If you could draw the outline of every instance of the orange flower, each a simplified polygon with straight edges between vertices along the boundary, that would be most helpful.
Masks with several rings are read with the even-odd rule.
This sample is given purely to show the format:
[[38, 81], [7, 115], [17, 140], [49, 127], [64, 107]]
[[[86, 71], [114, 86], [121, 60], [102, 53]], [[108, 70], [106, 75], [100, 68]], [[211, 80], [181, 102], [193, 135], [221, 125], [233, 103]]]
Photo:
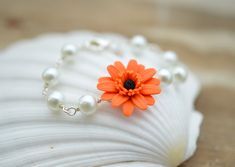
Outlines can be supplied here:
[[136, 107], [142, 110], [146, 110], [148, 107], [148, 105], [152, 105], [156, 102], [152, 95], [160, 93], [160, 80], [153, 77], [157, 71], [153, 68], [149, 68], [145, 69], [145, 68], [142, 64], [138, 64], [136, 60], [130, 60], [126, 69], [121, 62], [117, 61], [112, 65], [108, 65], [107, 69], [111, 77], [103, 77], [99, 78], [97, 86], [98, 90], [104, 91], [103, 96], [102, 94], [101, 99], [107, 101], [111, 101], [113, 107], [118, 107], [122, 105], [122, 111], [125, 116], [130, 116], [133, 112], [134, 108]]

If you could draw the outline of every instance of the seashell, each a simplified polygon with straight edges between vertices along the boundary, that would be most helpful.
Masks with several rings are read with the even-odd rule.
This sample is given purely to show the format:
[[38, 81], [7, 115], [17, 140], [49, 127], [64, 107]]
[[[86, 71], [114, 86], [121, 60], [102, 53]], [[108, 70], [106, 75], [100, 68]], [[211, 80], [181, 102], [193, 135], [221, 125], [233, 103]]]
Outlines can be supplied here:
[[178, 165], [193, 155], [196, 149], [196, 143], [199, 133], [199, 128], [202, 121], [202, 115], [194, 109], [194, 101], [200, 90], [200, 84], [193, 74], [189, 71], [187, 80], [181, 84], [172, 84], [162, 89], [162, 93], [155, 97], [158, 101], [145, 112], [137, 111], [129, 118], [124, 117], [118, 109], [112, 109], [109, 103], [102, 103], [95, 114], [89, 117], [81, 115], [70, 117], [64, 113], [53, 112], [48, 109], [41, 93], [43, 85], [41, 78], [41, 73], [44, 69], [53, 65], [59, 56], [61, 47], [66, 43], [73, 43], [78, 45], [94, 37], [109, 40], [117, 46], [120, 54], [108, 51], [97, 52], [93, 51], [80, 53], [74, 57], [75, 61], [70, 63], [67, 67], [63, 68], [58, 89], [65, 93], [67, 100], [76, 104], [80, 96], [87, 94], [98, 96], [102, 93], [96, 89], [97, 79], [101, 76], [107, 74], [106, 69], [107, 65], [119, 60], [125, 63], [129, 59], [134, 58], [148, 67], [154, 67], [158, 69], [167, 65], [160, 49], [145, 48], [139, 52], [133, 49], [128, 39], [120, 35], [114, 34], [101, 34], [86, 31], [63, 34], [52, 34], [44, 35], [32, 40], [19, 41], [0, 53], [0, 103], [1, 107], [0, 114], [0, 167], [7, 167], [38, 166], [36, 167], [67, 166], [92, 167], [96, 166], [111, 167], [172, 167]]

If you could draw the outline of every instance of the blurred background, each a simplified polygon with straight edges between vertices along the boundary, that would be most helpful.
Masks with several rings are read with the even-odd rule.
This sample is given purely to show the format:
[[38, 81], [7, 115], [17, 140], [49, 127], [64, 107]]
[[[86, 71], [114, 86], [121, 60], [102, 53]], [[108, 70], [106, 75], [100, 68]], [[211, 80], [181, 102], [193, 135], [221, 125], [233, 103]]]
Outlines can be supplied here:
[[235, 0], [127, 0], [32, 0], [0, 0], [0, 50], [6, 47], [10, 44], [18, 40], [31, 38], [46, 33], [64, 32], [89, 29], [99, 32], [111, 32], [120, 33], [130, 37], [136, 34], [140, 34], [146, 36], [149, 41], [158, 44], [163, 50], [172, 50], [176, 51], [181, 60], [185, 62], [193, 72], [197, 74], [203, 85], [201, 93], [196, 103], [196, 108], [203, 113], [205, 117], [202, 127], [202, 131], [199, 140], [199, 146], [195, 156], [180, 166], [183, 167], [234, 167], [235, 161], [235, 64]]

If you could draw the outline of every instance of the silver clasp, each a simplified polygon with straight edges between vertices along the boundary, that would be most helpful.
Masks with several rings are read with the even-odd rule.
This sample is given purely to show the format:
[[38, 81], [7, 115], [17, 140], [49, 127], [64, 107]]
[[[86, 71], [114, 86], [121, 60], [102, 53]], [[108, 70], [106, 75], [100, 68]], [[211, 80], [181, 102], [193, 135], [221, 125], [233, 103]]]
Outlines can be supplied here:
[[80, 109], [72, 106], [71, 107], [67, 107], [63, 105], [61, 107], [63, 111], [64, 112], [70, 116], [74, 116], [79, 110], [80, 112]]

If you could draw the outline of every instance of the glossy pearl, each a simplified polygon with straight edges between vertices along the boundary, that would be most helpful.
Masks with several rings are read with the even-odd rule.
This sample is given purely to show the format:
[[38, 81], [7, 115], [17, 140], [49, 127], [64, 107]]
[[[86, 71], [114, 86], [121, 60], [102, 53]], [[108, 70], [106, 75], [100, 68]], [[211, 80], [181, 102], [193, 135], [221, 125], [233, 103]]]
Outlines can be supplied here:
[[163, 55], [164, 59], [171, 64], [173, 64], [177, 63], [178, 59], [176, 53], [172, 51], [166, 51]]
[[61, 51], [62, 53], [62, 57], [65, 58], [69, 56], [72, 56], [76, 54], [77, 52], [77, 47], [75, 45], [71, 44], [66, 44], [68, 45], [63, 46]]
[[54, 110], [56, 111], [60, 109], [60, 105], [63, 104], [64, 100], [64, 96], [59, 92], [57, 91], [56, 91], [52, 92], [52, 93], [48, 95], [47, 102], [49, 109]]
[[177, 82], [184, 82], [186, 80], [187, 76], [187, 72], [185, 68], [183, 67], [179, 67], [181, 66], [177, 67], [173, 70], [174, 80]]
[[42, 79], [45, 81], [43, 82], [49, 83], [53, 82], [58, 78], [59, 74], [58, 70], [55, 68], [52, 67], [45, 69], [42, 74]]
[[82, 96], [79, 100], [79, 107], [80, 111], [84, 113], [85, 114], [90, 115], [94, 113], [96, 111], [97, 107], [97, 103], [96, 98], [90, 95], [86, 95]]
[[138, 35], [134, 36], [131, 40], [131, 42], [134, 46], [138, 47], [141, 47], [146, 46], [147, 42], [146, 38], [144, 36], [140, 35]]
[[172, 83], [173, 77], [170, 71], [166, 69], [161, 69], [160, 71], [159, 69], [158, 76], [158, 77], [161, 81], [163, 85], [168, 85]]

